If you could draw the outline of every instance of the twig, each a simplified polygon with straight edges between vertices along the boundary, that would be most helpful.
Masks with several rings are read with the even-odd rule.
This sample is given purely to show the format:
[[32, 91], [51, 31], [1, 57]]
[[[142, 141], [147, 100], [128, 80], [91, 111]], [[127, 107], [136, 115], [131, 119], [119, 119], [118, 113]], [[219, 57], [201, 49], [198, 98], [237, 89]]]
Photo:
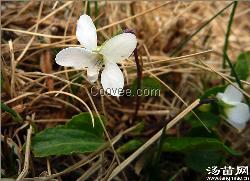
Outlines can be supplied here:
[[[154, 115], [165, 115], [170, 113], [170, 110], [138, 110], [137, 115], [141, 116]], [[114, 108], [112, 105], [112, 109], [125, 113], [130, 114], [135, 114], [135, 111], [133, 109], [119, 108], [114, 106]]]
[[27, 132], [27, 136], [26, 145], [25, 154], [24, 167], [20, 175], [18, 176], [17, 181], [20, 181], [24, 179], [24, 178], [28, 173], [29, 167], [30, 155], [31, 139], [32, 131], [32, 127], [30, 124], [30, 127]]
[[81, 175], [76, 181], [82, 181], [86, 180], [94, 173], [99, 169], [102, 167], [102, 160], [100, 159], [95, 163], [85, 172], [83, 172], [85, 173]]
[[76, 99], [84, 105], [87, 109], [90, 114], [93, 127], [94, 127], [94, 119], [93, 114], [88, 105], [81, 99], [73, 94], [67, 92], [61, 91], [52, 91], [48, 92], [45, 92], [44, 95], [50, 94], [54, 94], [57, 93], [67, 95]]
[[[32, 36], [32, 37], [29, 41], [24, 49], [17, 59], [16, 62], [18, 63], [23, 57], [28, 50], [35, 38], [35, 36]], [[38, 31], [39, 23], [38, 23], [41, 17], [43, 6], [44, 5], [44, 1], [41, 1], [41, 3], [39, 9], [37, 20], [37, 22], [35, 28], [35, 33]]]
[[[157, 57], [155, 58], [162, 59], [164, 60], [158, 60], [150, 62], [147, 62], [143, 64], [144, 66], [147, 65], [156, 64], [169, 62], [173, 63], [171, 62], [179, 62], [189, 58], [199, 56], [205, 54], [207, 54], [213, 52], [212, 48], [211, 50], [207, 50], [202, 52], [195, 53], [187, 55], [183, 55], [183, 56], [168, 58], [170, 57], [165, 58], [167, 57], [159, 57], [159, 58]], [[131, 65], [131, 63], [127, 64], [123, 64], [127, 67], [125, 68], [129, 67], [133, 67], [135, 65]], [[152, 60], [152, 57], [151, 58]]]

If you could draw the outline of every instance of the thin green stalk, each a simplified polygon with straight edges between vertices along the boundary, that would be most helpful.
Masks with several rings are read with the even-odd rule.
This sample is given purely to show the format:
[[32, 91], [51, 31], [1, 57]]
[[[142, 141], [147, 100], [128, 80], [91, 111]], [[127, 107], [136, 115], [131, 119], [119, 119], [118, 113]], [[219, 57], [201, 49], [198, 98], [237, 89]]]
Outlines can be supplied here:
[[173, 56], [177, 54], [191, 39], [205, 27], [213, 20], [225, 10], [233, 4], [235, 2], [232, 2], [222, 9], [207, 21], [202, 25], [188, 37], [182, 41], [172, 54], [169, 56]]
[[153, 157], [152, 163], [151, 167], [150, 180], [154, 180], [158, 178], [159, 170], [159, 164], [162, 151], [163, 143], [165, 137], [166, 125], [165, 125], [162, 131], [162, 133], [158, 143], [157, 142], [155, 157]]
[[228, 64], [232, 72], [232, 74], [235, 78], [235, 80], [240, 88], [243, 89], [243, 87], [241, 83], [240, 79], [239, 79], [237, 74], [232, 63], [227, 54], [223, 55], [225, 56], [225, 60]]
[[165, 136], [166, 126], [168, 125], [165, 125], [162, 131], [162, 132], [159, 142], [157, 146], [157, 153], [155, 159], [154, 165], [155, 163], [155, 165], [159, 163], [162, 149], [163, 145], [163, 143]]
[[90, 5], [91, 1], [87, 1], [89, 2], [86, 1], [87, 4], [87, 13], [90, 17], [91, 15], [91, 6]]
[[[95, 19], [99, 14], [99, 10], [98, 1], [93, 2], [95, 3]], [[96, 20], [96, 27], [98, 24], [98, 20]]]
[[223, 69], [227, 68], [226, 67], [226, 59], [228, 46], [230, 33], [231, 32], [231, 28], [233, 21], [235, 13], [236, 8], [238, 3], [237, 1], [232, 2], [234, 3], [229, 19], [229, 20], [226, 33], [225, 38], [223, 50]]
[[[238, 75], [235, 70], [234, 67], [227, 54], [225, 54], [225, 60], [228, 64], [231, 70], [232, 74], [235, 78], [235, 80], [240, 88], [243, 90], [244, 89], [238, 76]], [[245, 95], [244, 94], [247, 104], [250, 105], [250, 102], [247, 96]]]

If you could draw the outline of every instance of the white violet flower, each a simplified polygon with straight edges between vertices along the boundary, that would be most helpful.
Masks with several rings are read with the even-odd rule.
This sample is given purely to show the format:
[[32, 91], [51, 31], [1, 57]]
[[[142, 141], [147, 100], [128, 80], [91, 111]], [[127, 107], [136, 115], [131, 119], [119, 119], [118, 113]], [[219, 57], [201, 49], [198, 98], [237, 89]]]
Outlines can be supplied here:
[[225, 89], [224, 93], [218, 93], [216, 97], [225, 103], [224, 109], [225, 115], [226, 113], [227, 120], [230, 124], [236, 128], [241, 131], [242, 130], [245, 128], [247, 122], [250, 118], [250, 113], [249, 108], [247, 104], [241, 102], [243, 99], [243, 94], [237, 89], [234, 86], [230, 85]]
[[73, 67], [79, 69], [87, 67], [87, 76], [89, 81], [93, 83], [98, 79], [99, 72], [102, 66], [105, 65], [104, 69], [101, 74], [101, 83], [105, 91], [110, 90], [107, 92], [114, 96], [119, 96], [119, 90], [124, 87], [124, 77], [122, 72], [117, 64], [131, 55], [136, 47], [137, 42], [135, 34], [129, 33], [123, 33], [115, 36], [110, 39], [102, 44], [101, 46], [97, 46], [97, 37], [96, 28], [92, 20], [89, 16], [84, 14], [79, 19], [77, 23], [76, 36], [81, 45], [82, 45], [86, 48], [76, 47], [72, 47], [66, 48], [62, 50], [57, 54], [55, 59], [57, 64], [64, 66]]

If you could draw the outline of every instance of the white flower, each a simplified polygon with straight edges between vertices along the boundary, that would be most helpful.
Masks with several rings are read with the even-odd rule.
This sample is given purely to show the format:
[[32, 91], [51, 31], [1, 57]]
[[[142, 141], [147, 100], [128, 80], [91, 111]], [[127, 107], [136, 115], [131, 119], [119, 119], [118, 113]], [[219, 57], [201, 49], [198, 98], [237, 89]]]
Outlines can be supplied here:
[[124, 85], [124, 77], [122, 72], [117, 64], [130, 56], [136, 47], [137, 42], [135, 34], [129, 33], [123, 33], [115, 36], [110, 39], [98, 47], [97, 44], [97, 39], [96, 28], [91, 18], [87, 15], [81, 15], [77, 23], [76, 36], [81, 45], [82, 45], [86, 48], [74, 47], [70, 47], [62, 50], [57, 54], [55, 59], [57, 64], [62, 66], [66, 66], [73, 67], [77, 69], [87, 67], [87, 76], [89, 81], [93, 83], [98, 79], [99, 72], [102, 66], [105, 65], [105, 67], [101, 74], [101, 83], [103, 87], [106, 92], [108, 88], [110, 94], [114, 96], [119, 96], [118, 90], [122, 89]]
[[226, 104], [224, 107], [224, 111], [226, 115], [227, 119], [227, 120], [230, 124], [236, 128], [241, 131], [242, 130], [245, 128], [247, 122], [250, 118], [250, 113], [249, 108], [247, 104], [241, 102], [243, 99], [243, 94], [237, 89], [234, 86], [230, 85], [229, 85], [224, 92], [225, 93], [219, 93], [217, 94], [217, 98], [221, 100]]

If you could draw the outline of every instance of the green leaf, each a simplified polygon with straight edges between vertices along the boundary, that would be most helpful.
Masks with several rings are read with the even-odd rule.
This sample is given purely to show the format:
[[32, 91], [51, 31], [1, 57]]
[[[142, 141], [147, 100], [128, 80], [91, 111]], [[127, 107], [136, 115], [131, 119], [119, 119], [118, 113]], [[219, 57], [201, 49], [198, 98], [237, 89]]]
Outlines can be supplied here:
[[200, 105], [198, 108], [199, 111], [204, 112], [210, 112], [212, 107], [211, 103], [207, 103], [207, 104]]
[[206, 91], [205, 92], [203, 96], [201, 96], [201, 99], [209, 98], [211, 96], [216, 96], [216, 94], [220, 92], [224, 92], [224, 90], [225, 90], [227, 86], [226, 85], [224, 86], [220, 86], [214, 87], [210, 89], [209, 89]]
[[[212, 128], [216, 126], [220, 121], [220, 117], [210, 112], [196, 112], [196, 114], [200, 119], [206, 126], [208, 128]], [[186, 120], [192, 125], [193, 129], [195, 127], [205, 126], [198, 120], [197, 119], [193, 114]]]
[[159, 81], [154, 78], [148, 77], [144, 77], [141, 81], [141, 86], [140, 90], [137, 91], [137, 79], [133, 81], [132, 85], [131, 86], [131, 91], [132, 95], [136, 95], [138, 93], [139, 96], [158, 96], [160, 95], [161, 85]]
[[214, 138], [200, 137], [183, 137], [181, 138], [166, 138], [163, 143], [163, 147], [162, 149], [163, 151], [174, 152], [181, 152], [183, 153], [195, 150], [207, 150], [223, 151], [235, 156], [239, 156], [241, 154], [225, 145], [220, 141]]
[[193, 127], [190, 131], [186, 136], [189, 137], [203, 137], [214, 138], [218, 139], [219, 137], [220, 136], [216, 135], [216, 133], [211, 130], [210, 131], [212, 132], [208, 132], [206, 128], [203, 126], [199, 126], [197, 127]]
[[1, 110], [8, 112], [12, 117], [13, 119], [14, 120], [18, 122], [22, 121], [23, 119], [22, 118], [16, 111], [9, 107], [5, 104], [1, 102]]
[[[67, 128], [76, 129], [85, 130], [97, 135], [98, 136], [102, 136], [103, 134], [103, 129], [101, 124], [100, 121], [97, 116], [94, 116], [94, 124], [95, 122], [94, 129], [91, 120], [91, 115], [88, 113], [81, 113], [77, 115], [72, 117], [72, 119], [67, 123], [66, 123], [65, 127]], [[101, 115], [101, 119], [105, 125], [105, 120], [104, 116]]]
[[141, 146], [144, 142], [142, 140], [136, 139], [132, 139], [134, 140], [131, 140], [121, 146], [116, 150], [118, 154], [124, 154], [132, 152]]
[[221, 165], [224, 160], [225, 160], [225, 156], [222, 152], [211, 150], [194, 150], [194, 151], [187, 153], [185, 157], [185, 162], [188, 167], [196, 171], [200, 172], [204, 172], [206, 168], [207, 168], [210, 166]]
[[[33, 152], [36, 157], [43, 157], [53, 155], [67, 155], [75, 153], [81, 153], [92, 152], [96, 150], [103, 145], [105, 141], [103, 137], [103, 130], [100, 121], [98, 117], [94, 116], [95, 122], [95, 127], [93, 128], [90, 113], [81, 113], [78, 115], [73, 117], [69, 122], [64, 125], [57, 126], [53, 128], [49, 128], [41, 132], [36, 134], [32, 139], [32, 143], [31, 147]], [[104, 120], [103, 116], [101, 120]]]
[[248, 76], [249, 76], [250, 62], [250, 51], [248, 52], [244, 52], [239, 55], [237, 59], [237, 61], [235, 65], [235, 71], [239, 78], [239, 79], [243, 80], [247, 80]]

